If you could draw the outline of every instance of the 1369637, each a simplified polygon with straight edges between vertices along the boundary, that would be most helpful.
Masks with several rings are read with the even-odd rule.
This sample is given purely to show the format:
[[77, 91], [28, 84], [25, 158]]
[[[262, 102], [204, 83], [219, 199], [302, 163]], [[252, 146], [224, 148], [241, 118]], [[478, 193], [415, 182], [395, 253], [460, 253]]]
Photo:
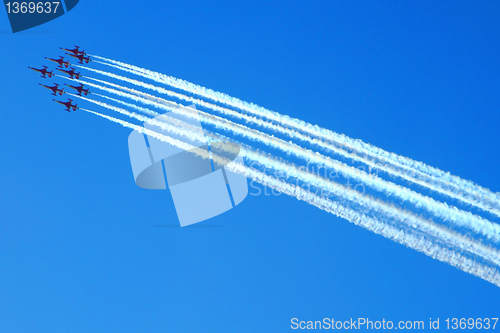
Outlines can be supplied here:
[[52, 13], [56, 13], [56, 12], [60, 3], [61, 2], [9, 2], [5, 4], [7, 9], [8, 14], [16, 14], [20, 13], [25, 14], [25, 13], [36, 14], [36, 13], [40, 14], [45, 13], [47, 14]]
[[489, 329], [495, 329], [498, 319], [499, 318], [476, 318], [478, 319], [470, 318], [447, 318], [445, 321], [448, 329], [473, 329], [477, 330], [484, 329], [488, 330]]

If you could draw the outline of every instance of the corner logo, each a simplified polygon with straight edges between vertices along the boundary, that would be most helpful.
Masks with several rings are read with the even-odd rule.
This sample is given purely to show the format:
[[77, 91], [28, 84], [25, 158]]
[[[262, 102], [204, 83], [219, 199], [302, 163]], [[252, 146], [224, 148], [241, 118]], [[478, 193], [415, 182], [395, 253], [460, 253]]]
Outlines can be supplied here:
[[59, 17], [70, 11], [72, 9], [78, 4], [79, 0], [34, 1], [22, 2], [18, 1], [4, 0], [7, 13], [13, 33], [19, 32], [25, 30], [35, 27], [50, 21]]
[[[188, 150], [184, 150], [156, 138], [141, 134], [136, 130], [131, 133], [128, 140], [130, 158], [135, 181], [138, 186], [147, 189], [166, 189], [168, 183], [181, 226], [187, 226], [211, 218], [231, 209], [243, 201], [248, 193], [248, 186], [246, 177], [226, 170], [226, 166], [233, 163], [244, 164], [238, 145], [228, 142], [221, 142], [193, 141], [181, 136], [166, 132], [162, 128], [145, 122], [144, 127], [155, 132], [167, 135], [177, 140], [188, 144], [196, 149], [206, 151], [206, 158], [201, 157]], [[203, 128], [198, 120], [169, 112], [154, 118], [156, 122], [169, 122], [168, 117], [187, 123], [200, 137], [204, 137]], [[227, 162], [223, 165], [211, 158], [212, 154], [221, 157]], [[196, 112], [194, 107], [189, 107], [188, 113]]]

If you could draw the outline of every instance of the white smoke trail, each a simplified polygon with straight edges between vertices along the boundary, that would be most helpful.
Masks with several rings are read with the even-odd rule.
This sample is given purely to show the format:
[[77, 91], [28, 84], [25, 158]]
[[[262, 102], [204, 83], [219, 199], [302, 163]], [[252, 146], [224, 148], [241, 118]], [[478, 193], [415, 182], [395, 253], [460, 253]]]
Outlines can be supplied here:
[[472, 182], [417, 161], [392, 153], [388, 152], [357, 139], [353, 139], [346, 136], [297, 119], [268, 110], [252, 103], [248, 103], [222, 93], [156, 72], [121, 62], [94, 55], [93, 57], [103, 60], [108, 63], [98, 62], [100, 63], [157, 81], [221, 103], [235, 107], [250, 113], [279, 123], [330, 142], [336, 142], [367, 155], [374, 159], [383, 159], [386, 163], [390, 163], [397, 167], [404, 169], [421, 182], [429, 183], [443, 191], [447, 191], [469, 203], [474, 202], [483, 206], [488, 210], [494, 209], [497, 216], [499, 211], [500, 193], [495, 193]]
[[[442, 186], [438, 186], [431, 182], [426, 182], [412, 176], [408, 171], [414, 172], [414, 170], [402, 170], [387, 164], [383, 161], [379, 162], [352, 153], [328, 143], [318, 139], [312, 138], [299, 132], [263, 120], [252, 116], [248, 116], [232, 110], [197, 99], [187, 96], [156, 86], [115, 74], [95, 69], [82, 66], [77, 66], [96, 73], [127, 82], [145, 88], [153, 90], [160, 93], [208, 108], [226, 115], [240, 119], [248, 123], [252, 123], [271, 130], [330, 150], [335, 153], [347, 158], [359, 161], [371, 167], [412, 182], [421, 186], [426, 187], [434, 191], [487, 211], [500, 217], [500, 207], [498, 202], [496, 207], [490, 202], [486, 203], [475, 198], [470, 198], [462, 192], [450, 191]], [[123, 87], [106, 81], [90, 78], [90, 79], [122, 89]]]
[[[500, 226], [476, 215], [435, 200], [406, 188], [384, 180], [375, 175], [370, 175], [365, 172], [291, 143], [262, 133], [239, 124], [235, 124], [225, 119], [199, 111], [197, 114], [203, 122], [211, 124], [222, 130], [227, 130], [250, 139], [259, 141], [267, 145], [298, 157], [333, 169], [349, 177], [365, 184], [379, 191], [398, 197], [411, 203], [417, 207], [425, 209], [430, 213], [445, 220], [459, 227], [467, 229], [479, 235], [483, 235], [487, 241], [500, 243]], [[81, 82], [112, 93], [165, 110], [183, 114], [189, 117], [195, 117], [180, 106], [173, 102], [168, 101], [168, 106], [161, 103], [163, 99], [147, 94], [138, 91], [142, 96], [149, 96], [147, 99], [105, 87], [79, 80]], [[144, 108], [136, 107], [129, 103], [127, 106], [134, 107], [144, 112]], [[146, 113], [154, 115], [153, 111], [146, 109]], [[120, 103], [125, 103], [117, 100]], [[169, 106], [176, 105], [176, 107]]]
[[[241, 174], [263, 185], [308, 203], [361, 227], [423, 253], [431, 257], [447, 263], [466, 272], [479, 277], [500, 287], [500, 276], [498, 268], [483, 264], [465, 254], [446, 248], [431, 240], [426, 236], [414, 231], [401, 229], [342, 206], [337, 203], [318, 196], [300, 187], [287, 183], [252, 168], [237, 164], [230, 164], [226, 166], [229, 171]], [[193, 146], [134, 124], [86, 109], [80, 110], [91, 113], [140, 132], [183, 149], [195, 151]], [[200, 156], [206, 158], [205, 154], [201, 153]]]
[[[398, 220], [399, 222], [435, 238], [446, 241], [449, 246], [453, 246], [461, 251], [467, 251], [496, 265], [500, 265], [500, 255], [497, 250], [479, 243], [465, 236], [449, 230], [432, 222], [379, 200], [359, 193], [352, 189], [327, 180], [307, 171], [299, 169], [295, 165], [280, 161], [274, 158], [256, 151], [249, 147], [236, 143], [242, 146], [241, 153], [243, 157], [263, 165], [268, 169], [275, 170], [289, 176], [303, 181], [318, 188], [324, 189], [338, 197], [343, 198], [360, 205], [366, 213], [375, 212]], [[132, 112], [81, 96], [73, 95], [82, 99], [134, 118], [141, 121], [146, 121], [151, 124], [169, 132], [184, 136], [194, 141], [205, 141], [204, 136], [193, 130], [192, 126], [182, 121], [173, 119], [168, 120], [174, 125], [139, 115]], [[204, 130], [204, 132], [215, 141], [221, 137]], [[197, 112], [192, 109], [193, 115]], [[228, 138], [223, 137], [226, 141]]]

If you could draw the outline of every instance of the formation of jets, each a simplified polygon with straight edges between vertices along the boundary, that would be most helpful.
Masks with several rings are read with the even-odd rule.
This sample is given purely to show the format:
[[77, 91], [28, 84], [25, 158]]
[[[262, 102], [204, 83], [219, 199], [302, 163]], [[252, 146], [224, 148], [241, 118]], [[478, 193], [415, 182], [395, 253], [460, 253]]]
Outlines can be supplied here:
[[[63, 56], [61, 56], [57, 59], [46, 57], [44, 58], [55, 63], [58, 65], [57, 70], [66, 74], [73, 80], [77, 80], [81, 78], [81, 73], [77, 73], [68, 60], [65, 60]], [[80, 47], [75, 45], [74, 49], [59, 48], [69, 53], [65, 54], [76, 59], [77, 59], [79, 64], [89, 63], [91, 59]], [[38, 84], [52, 91], [51, 95], [57, 96], [57, 95], [61, 96], [65, 93], [63, 88], [59, 88], [59, 84], [55, 83], [53, 86]], [[53, 71], [49, 70], [47, 66], [43, 66], [42, 69], [31, 67], [27, 67], [40, 73], [42, 78], [50, 78], [54, 75]], [[77, 104], [72, 104], [73, 100], [68, 98], [68, 102], [64, 102], [54, 99], [52, 100], [66, 107], [65, 111], [71, 112], [72, 110], [75, 111], [79, 108]], [[87, 95], [90, 93], [89, 88], [85, 89], [83, 83], [76, 86], [65, 84], [67, 86], [77, 91], [78, 95], [82, 96], [82, 94]], [[68, 68], [70, 69], [63, 69]]]

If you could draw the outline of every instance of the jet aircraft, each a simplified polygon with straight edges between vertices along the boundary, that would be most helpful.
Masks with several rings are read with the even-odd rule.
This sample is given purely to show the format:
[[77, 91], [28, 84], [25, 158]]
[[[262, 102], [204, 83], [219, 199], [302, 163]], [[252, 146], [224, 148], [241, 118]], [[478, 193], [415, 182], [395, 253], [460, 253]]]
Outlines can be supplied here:
[[67, 86], [76, 90], [81, 97], [82, 93], [84, 93], [86, 95], [90, 94], [89, 93], [89, 88], [85, 89], [83, 84], [80, 84], [80, 86], [73, 86], [68, 84], [64, 84]]
[[73, 53], [75, 55], [86, 55], [84, 51], [79, 49], [81, 48], [80, 47], [75, 45], [75, 49], [71, 49], [61, 48], [60, 49]]
[[53, 71], [49, 71], [47, 70], [47, 66], [43, 66], [43, 68], [41, 69], [34, 68], [32, 67], [27, 67], [42, 74], [42, 76], [40, 77], [46, 78], [46, 74], [47, 76], [48, 74], [49, 78], [53, 76]]
[[55, 68], [58, 70], [67, 74], [73, 79], [78, 79], [82, 76], [81, 75], [80, 73], [75, 73], [75, 68], [71, 67], [71, 70], [66, 70], [58, 68]]
[[67, 68], [68, 68], [70, 64], [69, 61], [64, 61], [64, 57], [62, 56], [61, 55], [59, 59], [55, 59], [47, 57], [44, 58], [54, 62], [58, 64], [58, 66], [62, 68], [63, 66], [63, 65]]
[[53, 86], [46, 86], [48, 85], [38, 84], [48, 89], [52, 90], [52, 95], [57, 96], [57, 94], [58, 92], [60, 96], [61, 95], [64, 93], [64, 89], [59, 89], [59, 85], [57, 84], [56, 84]]
[[67, 102], [62, 102], [54, 99], [52, 100], [60, 104], [65, 106], [66, 107], [66, 111], [71, 112], [71, 110], [72, 108], [74, 112], [75, 111], [79, 108], [78, 107], [76, 103], [73, 106], [72, 101], [72, 99], [69, 99], [69, 97]]
[[85, 55], [84, 54], [76, 55], [71, 54], [67, 53], [66, 54], [68, 55], [77, 59], [78, 59], [80, 64], [83, 64], [83, 61], [85, 61], [85, 63], [89, 63], [91, 60], [90, 61], [90, 56], [85, 57]]

